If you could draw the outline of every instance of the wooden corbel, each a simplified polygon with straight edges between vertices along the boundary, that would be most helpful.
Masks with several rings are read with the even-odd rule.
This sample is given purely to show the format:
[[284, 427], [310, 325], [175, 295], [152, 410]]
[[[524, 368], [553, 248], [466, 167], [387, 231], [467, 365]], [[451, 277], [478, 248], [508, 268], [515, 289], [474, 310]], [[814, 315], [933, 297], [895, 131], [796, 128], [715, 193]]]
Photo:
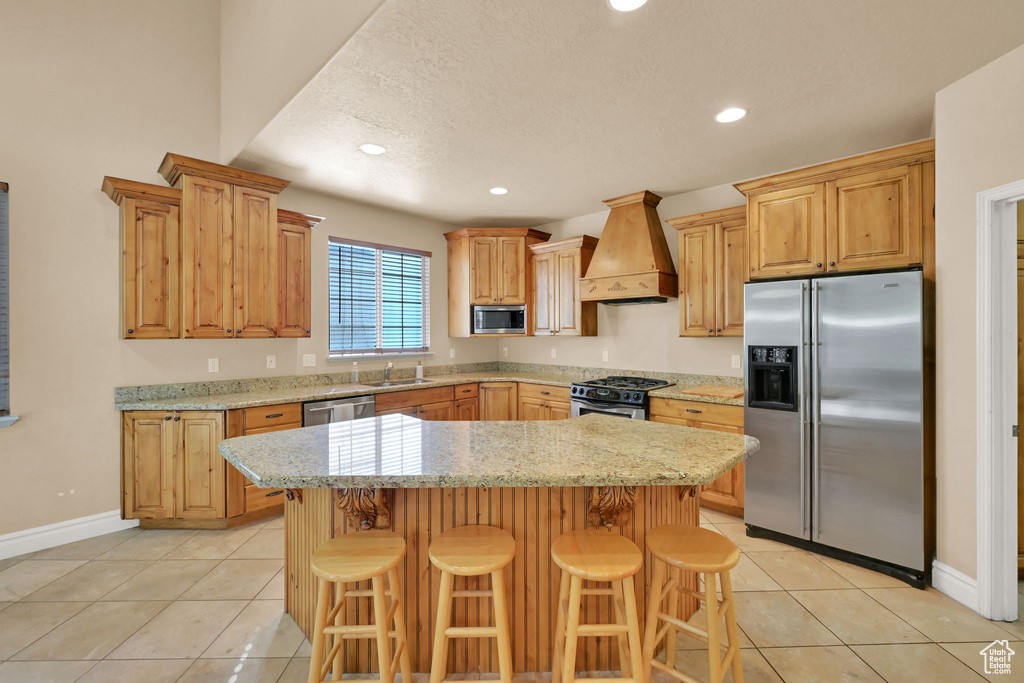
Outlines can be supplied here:
[[603, 486], [595, 487], [588, 514], [588, 524], [592, 527], [604, 527], [623, 526], [629, 522], [635, 505], [636, 486]]
[[302, 489], [285, 489], [285, 494], [286, 498], [290, 501], [295, 500], [300, 504], [303, 502]]
[[391, 527], [391, 513], [390, 490], [381, 488], [345, 488], [336, 490], [336, 505], [344, 514], [350, 525], [362, 529], [386, 529]]

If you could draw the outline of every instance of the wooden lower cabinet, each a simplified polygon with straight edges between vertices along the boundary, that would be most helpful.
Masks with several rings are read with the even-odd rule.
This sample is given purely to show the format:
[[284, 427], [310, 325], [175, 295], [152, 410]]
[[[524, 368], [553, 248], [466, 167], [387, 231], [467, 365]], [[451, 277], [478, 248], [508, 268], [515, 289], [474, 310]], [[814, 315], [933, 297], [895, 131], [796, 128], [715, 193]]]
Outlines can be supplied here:
[[401, 391], [381, 394], [376, 397], [375, 413], [377, 416], [400, 413], [431, 421], [448, 421], [455, 420], [455, 387], [448, 386], [423, 389]]
[[172, 421], [175, 414], [162, 411], [131, 411], [122, 413], [122, 517], [126, 519], [166, 519], [174, 516], [174, 454], [177, 449], [176, 440], [177, 424]]
[[518, 389], [518, 419], [526, 421], [535, 420], [556, 420], [569, 418], [571, 413], [569, 389], [565, 387], [520, 383]]
[[180, 448], [175, 457], [175, 518], [180, 519], [219, 519], [226, 517], [225, 480], [225, 470], [226, 462], [216, 448], [224, 437], [225, 424], [223, 411], [181, 411], [176, 419], [179, 423], [180, 440], [177, 444]]
[[[743, 407], [683, 400], [651, 398], [650, 420], [653, 421], [738, 434], [743, 434]], [[701, 487], [701, 505], [711, 509], [742, 517], [744, 505], [744, 462], [740, 464], [710, 484]]]
[[480, 411], [479, 410], [479, 397], [462, 399], [454, 401], [454, 413], [453, 420], [458, 421], [475, 421], [479, 420]]
[[518, 382], [488, 382], [479, 384], [480, 412], [480, 419], [484, 421], [504, 421], [521, 419], [518, 415]]

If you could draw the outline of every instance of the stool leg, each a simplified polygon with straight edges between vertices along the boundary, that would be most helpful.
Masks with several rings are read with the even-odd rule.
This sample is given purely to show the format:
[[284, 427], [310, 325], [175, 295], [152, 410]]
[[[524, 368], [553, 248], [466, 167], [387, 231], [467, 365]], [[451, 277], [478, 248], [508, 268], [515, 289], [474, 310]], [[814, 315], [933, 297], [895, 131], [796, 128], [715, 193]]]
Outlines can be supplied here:
[[[675, 581], [669, 596], [669, 601], [667, 613], [675, 618], [680, 619], [682, 613], [680, 608], [681, 594], [677, 589], [682, 586], [682, 570], [678, 568], [669, 569], [669, 578]], [[677, 629], [670, 624], [666, 636], [666, 665], [673, 669], [676, 655], [677, 639]]]
[[655, 650], [657, 646], [656, 639], [659, 624], [657, 616], [661, 605], [660, 594], [664, 590], [665, 576], [665, 563], [655, 558], [652, 575], [652, 581], [650, 585], [643, 645], [643, 676], [645, 681], [650, 680], [652, 667], [650, 663], [654, 658]]
[[721, 576], [723, 599], [728, 601], [728, 607], [725, 614], [726, 626], [728, 638], [729, 650], [735, 649], [731, 666], [733, 674], [734, 683], [743, 683], [743, 677], [739, 633], [736, 620], [730, 571], [724, 571]]
[[411, 656], [407, 638], [407, 627], [405, 615], [405, 602], [397, 568], [392, 568], [388, 574], [389, 587], [392, 597], [392, 601], [399, 601], [395, 614], [395, 628], [397, 635], [395, 643], [395, 648], [402, 647], [402, 653], [399, 660], [402, 677], [402, 683], [412, 683]]
[[386, 602], [383, 576], [374, 576], [372, 580], [372, 594], [379, 670], [381, 683], [393, 683], [393, 673], [391, 669], [391, 652], [389, 636], [390, 627], [387, 617], [388, 608]]
[[571, 575], [568, 603], [568, 611], [566, 622], [564, 657], [562, 664], [562, 683], [575, 683], [575, 667], [581, 604], [582, 579], [577, 576]]
[[447, 572], [442, 571], [439, 591], [437, 616], [433, 646], [432, 661], [430, 675], [430, 683], [439, 683], [445, 678], [448, 655], [448, 639], [446, 631], [450, 624], [454, 575]]
[[721, 654], [719, 630], [719, 618], [716, 579], [716, 573], [709, 572], [704, 574], [705, 592], [705, 605], [707, 621], [706, 629], [708, 638], [709, 678], [710, 683], [721, 683], [723, 675], [721, 671]]
[[[343, 679], [344, 668], [345, 648], [341, 633], [334, 635], [331, 641], [331, 650], [340, 643], [340, 646], [333, 662], [332, 680], [339, 681]], [[346, 588], [345, 584], [338, 584], [335, 588], [336, 596], [335, 605], [340, 601], [346, 601], [345, 592]], [[346, 606], [340, 609], [335, 619], [335, 626], [343, 625], [345, 621]], [[325, 640], [325, 650], [326, 648], [326, 638]]]
[[507, 606], [506, 588], [502, 569], [491, 573], [491, 588], [493, 596], [495, 625], [497, 629], [497, 643], [500, 679], [502, 683], [511, 683], [512, 677], [512, 657]]
[[558, 601], [556, 607], [556, 622], [555, 639], [551, 661], [552, 683], [560, 683], [562, 672], [562, 663], [564, 656], [566, 620], [570, 583], [569, 575], [565, 571], [561, 571]]
[[327, 621], [331, 584], [327, 581], [318, 577], [319, 587], [313, 630], [313, 636], [308, 683], [321, 683], [321, 670], [324, 654], [324, 630]]
[[[633, 675], [629, 661], [628, 638], [627, 634], [619, 634], [616, 639], [617, 640], [620, 666], [623, 678], [631, 678]], [[621, 585], [617, 582], [612, 582], [612, 586], [613, 594], [612, 598], [616, 624], [627, 625], [627, 622], [624, 609], [625, 603]]]
[[631, 666], [635, 681], [646, 681], [647, 678], [638, 678], [644, 675], [644, 664], [642, 654], [642, 645], [639, 627], [639, 622], [634, 583], [634, 577], [629, 577], [621, 581], [622, 590], [624, 595], [628, 631]]

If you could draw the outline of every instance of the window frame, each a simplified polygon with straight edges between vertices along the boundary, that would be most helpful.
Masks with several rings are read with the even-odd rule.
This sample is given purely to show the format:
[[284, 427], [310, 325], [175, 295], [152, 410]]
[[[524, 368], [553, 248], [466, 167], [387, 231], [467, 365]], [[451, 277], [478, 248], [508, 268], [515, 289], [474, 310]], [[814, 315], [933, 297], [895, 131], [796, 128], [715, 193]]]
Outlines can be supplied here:
[[[328, 361], [347, 361], [365, 359], [384, 359], [392, 357], [419, 357], [432, 355], [430, 348], [430, 270], [432, 253], [428, 251], [351, 239], [342, 237], [330, 236], [328, 247]], [[336, 349], [332, 347], [331, 334], [334, 323], [332, 318], [333, 300], [331, 291], [334, 285], [331, 261], [334, 245], [359, 247], [374, 250], [375, 272], [375, 299], [376, 303], [375, 320], [375, 347], [358, 349]], [[383, 256], [385, 252], [421, 257], [422, 306], [422, 346], [393, 348], [383, 347], [384, 326], [382, 316], [384, 294], [382, 285], [383, 271]]]

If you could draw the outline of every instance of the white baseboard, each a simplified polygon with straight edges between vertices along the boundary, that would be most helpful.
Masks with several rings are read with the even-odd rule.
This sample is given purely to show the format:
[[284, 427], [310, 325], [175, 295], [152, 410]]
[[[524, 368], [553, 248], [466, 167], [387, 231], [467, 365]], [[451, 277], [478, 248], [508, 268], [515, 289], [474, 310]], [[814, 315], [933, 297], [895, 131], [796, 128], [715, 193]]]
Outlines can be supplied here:
[[122, 520], [120, 510], [116, 510], [15, 532], [0, 536], [0, 560], [25, 554], [138, 526], [138, 520]]
[[935, 589], [976, 612], [979, 606], [979, 596], [977, 580], [969, 577], [963, 573], [938, 560], [934, 560], [932, 571], [932, 584]]

